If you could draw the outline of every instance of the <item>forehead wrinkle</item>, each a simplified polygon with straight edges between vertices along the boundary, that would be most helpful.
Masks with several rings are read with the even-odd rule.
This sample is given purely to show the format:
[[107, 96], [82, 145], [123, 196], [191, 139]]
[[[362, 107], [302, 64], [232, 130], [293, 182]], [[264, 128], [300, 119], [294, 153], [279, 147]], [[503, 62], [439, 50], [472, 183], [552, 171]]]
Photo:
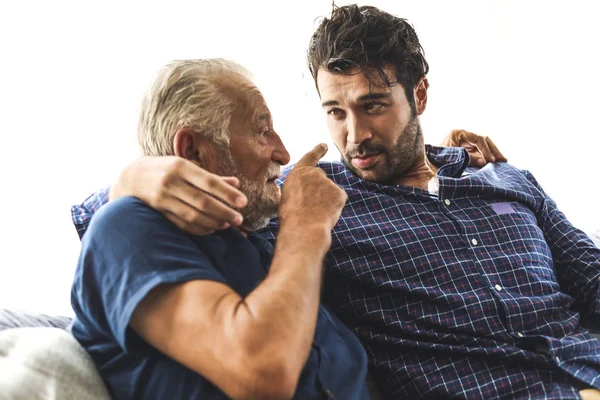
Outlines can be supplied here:
[[233, 73], [230, 73], [225, 76], [219, 77], [218, 84], [224, 95], [230, 97], [236, 103], [232, 117], [235, 115], [240, 118], [249, 126], [257, 125], [259, 120], [264, 119], [270, 121], [271, 117], [262, 95], [258, 88], [245, 76]]
[[[396, 75], [396, 67], [387, 63], [380, 70], [375, 67], [353, 67], [343, 72], [331, 71], [325, 68], [321, 68], [317, 77], [317, 85], [323, 73], [335, 77], [333, 82], [329, 82], [329, 88], [338, 92], [343, 91], [344, 101], [357, 102], [364, 102], [368, 96], [377, 97], [384, 93], [394, 98], [394, 88], [399, 86], [403, 89], [402, 85], [397, 82]], [[323, 99], [322, 106], [334, 105], [335, 99]], [[390, 84], [389, 86], [380, 73], [384, 73]], [[318, 90], [323, 94], [324, 87]], [[349, 90], [344, 90], [344, 87], [349, 87]]]
[[322, 107], [333, 107], [338, 106], [342, 107], [351, 106], [361, 106], [367, 103], [379, 100], [383, 100], [396, 102], [401, 100], [405, 96], [403, 87], [398, 84], [391, 86], [387, 86], [380, 77], [375, 77], [375, 84], [364, 74], [339, 74], [333, 73], [329, 82], [321, 88], [321, 94], [324, 95], [330, 90], [329, 97], [321, 103]]
[[263, 121], [266, 121], [268, 125], [271, 120], [271, 116], [261, 92], [259, 90], [255, 85], [246, 89], [246, 99], [247, 103], [246, 108], [247, 109], [246, 118], [248, 122], [255, 125]]

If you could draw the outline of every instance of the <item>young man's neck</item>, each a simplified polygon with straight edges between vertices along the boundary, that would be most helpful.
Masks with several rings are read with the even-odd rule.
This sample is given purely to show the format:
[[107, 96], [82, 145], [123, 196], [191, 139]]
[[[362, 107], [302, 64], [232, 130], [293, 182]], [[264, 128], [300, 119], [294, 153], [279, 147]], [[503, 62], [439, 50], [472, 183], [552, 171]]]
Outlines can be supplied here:
[[429, 190], [429, 183], [436, 175], [438, 167], [429, 161], [425, 153], [423, 153], [423, 157], [417, 162], [413, 168], [401, 177], [397, 179], [394, 184], [414, 187], [425, 190]]

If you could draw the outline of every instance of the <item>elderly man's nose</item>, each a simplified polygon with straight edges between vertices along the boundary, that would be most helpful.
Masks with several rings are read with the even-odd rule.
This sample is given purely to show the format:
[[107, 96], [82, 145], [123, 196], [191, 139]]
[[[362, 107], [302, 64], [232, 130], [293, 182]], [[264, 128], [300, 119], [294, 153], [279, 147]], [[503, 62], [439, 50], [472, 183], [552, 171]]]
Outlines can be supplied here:
[[274, 148], [272, 154], [272, 160], [276, 162], [281, 165], [287, 165], [290, 161], [290, 155], [286, 148], [283, 144], [279, 136], [278, 135], [274, 138], [275, 140]]

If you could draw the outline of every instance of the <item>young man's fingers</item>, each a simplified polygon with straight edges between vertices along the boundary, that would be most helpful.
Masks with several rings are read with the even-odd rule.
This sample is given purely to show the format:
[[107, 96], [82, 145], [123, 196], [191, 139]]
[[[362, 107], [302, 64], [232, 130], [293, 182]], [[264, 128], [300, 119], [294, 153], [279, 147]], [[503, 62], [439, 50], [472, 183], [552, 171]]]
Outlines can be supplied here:
[[[182, 173], [181, 178], [196, 188], [208, 193], [218, 198], [227, 203], [240, 208], [245, 207], [247, 203], [247, 199], [245, 195], [235, 187], [228, 182], [232, 180], [229, 176], [227, 180], [220, 176], [211, 173], [190, 163], [187, 170]], [[232, 178], [236, 180], [238, 178]]]
[[190, 224], [186, 221], [182, 219], [175, 214], [170, 212], [166, 212], [165, 216], [180, 229], [186, 232], [197, 236], [206, 235], [210, 234], [215, 232], [215, 230], [208, 229], [203, 227]]
[[210, 194], [191, 185], [187, 184], [181, 187], [177, 191], [172, 193], [176, 198], [194, 210], [202, 213], [220, 223], [227, 223], [234, 226], [239, 226], [243, 221], [242, 215], [240, 213]]
[[[179, 227], [190, 233], [194, 233], [206, 231], [212, 231], [229, 228], [230, 224], [222, 220], [217, 219], [210, 215], [201, 211], [178, 199], [173, 199], [167, 204], [169, 208], [164, 211], [165, 215], [173, 217], [173, 215], [177, 217]], [[168, 218], [172, 220], [176, 218]]]
[[486, 162], [494, 162], [495, 158], [488, 145], [485, 139], [485, 137], [480, 137], [474, 142], [473, 143], [476, 148], [477, 148], [484, 158]]
[[482, 154], [478, 151], [478, 150], [474, 149], [469, 151], [470, 160], [470, 164], [468, 164], [472, 167], [483, 167], [486, 163], [486, 161]]
[[460, 135], [460, 141], [463, 142], [469, 142], [474, 144], [479, 142], [483, 139], [485, 138], [485, 137], [472, 132], [462, 130]]
[[327, 153], [328, 149], [327, 144], [321, 143], [315, 147], [307, 153], [297, 162], [296, 166], [307, 166], [312, 167], [316, 166], [320, 159]]
[[221, 179], [227, 183], [237, 188], [239, 187], [239, 179], [235, 177], [228, 177], [222, 176]]
[[507, 158], [501, 153], [497, 147], [489, 137], [487, 137], [486, 140], [488, 146], [490, 150], [494, 156], [497, 162], [508, 162]]

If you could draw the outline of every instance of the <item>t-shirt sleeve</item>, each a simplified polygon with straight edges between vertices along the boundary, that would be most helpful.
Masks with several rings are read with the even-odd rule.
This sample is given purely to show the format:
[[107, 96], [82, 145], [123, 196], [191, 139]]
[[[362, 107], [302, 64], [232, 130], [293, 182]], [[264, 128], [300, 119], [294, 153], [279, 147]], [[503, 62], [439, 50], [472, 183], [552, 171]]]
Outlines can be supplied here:
[[108, 204], [98, 211], [82, 241], [82, 247], [72, 291], [72, 303], [77, 317], [107, 334], [113, 336], [123, 349], [127, 350], [127, 336], [129, 323], [133, 313], [139, 304], [151, 290], [162, 284], [176, 284], [198, 279], [226, 283], [225, 279], [216, 269], [206, 254], [200, 249], [191, 236], [182, 231], [160, 214], [139, 200], [131, 197], [124, 197]]

